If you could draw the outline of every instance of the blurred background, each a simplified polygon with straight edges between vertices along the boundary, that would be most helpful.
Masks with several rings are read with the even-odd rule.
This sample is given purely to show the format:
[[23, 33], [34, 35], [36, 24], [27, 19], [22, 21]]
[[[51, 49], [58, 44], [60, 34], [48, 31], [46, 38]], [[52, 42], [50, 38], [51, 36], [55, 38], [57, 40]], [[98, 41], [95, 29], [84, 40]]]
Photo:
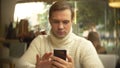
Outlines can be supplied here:
[[[30, 42], [37, 36], [40, 35], [44, 35], [49, 34], [50, 24], [49, 26], [48, 16], [49, 8], [53, 2], [57, 1], [59, 0], [0, 0], [0, 68], [13, 68], [15, 67], [13, 59], [11, 60], [10, 56], [15, 57], [13, 58], [18, 58], [21, 56], [22, 56], [29, 46]], [[110, 55], [115, 55], [113, 60], [114, 60], [116, 64], [112, 63], [114, 64], [116, 68], [120, 68], [120, 60], [118, 59], [116, 60], [115, 58], [119, 58], [120, 56], [120, 0], [66, 0], [69, 1], [71, 3], [74, 8], [75, 13], [75, 17], [73, 25], [73, 32], [78, 35], [86, 38], [87, 37], [89, 32], [92, 31], [94, 31], [98, 33], [100, 37], [100, 42], [102, 47], [104, 47], [107, 52], [106, 56], [107, 55], [112, 56]], [[10, 64], [9, 66], [9, 62], [14, 64]], [[8, 59], [6, 61], [6, 58], [10, 58]], [[22, 44], [22, 48], [21, 46]], [[4, 57], [4, 61], [3, 59]]]

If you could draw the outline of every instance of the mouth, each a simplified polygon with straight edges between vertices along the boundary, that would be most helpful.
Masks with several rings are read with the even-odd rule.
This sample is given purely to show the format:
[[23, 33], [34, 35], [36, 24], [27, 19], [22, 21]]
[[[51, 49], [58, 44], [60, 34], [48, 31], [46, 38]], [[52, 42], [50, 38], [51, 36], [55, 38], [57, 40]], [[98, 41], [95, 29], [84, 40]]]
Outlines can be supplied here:
[[59, 31], [61, 32], [57, 32], [58, 35], [64, 35], [66, 33]]
[[65, 32], [63, 31], [58, 31], [55, 33], [57, 37], [62, 38], [65, 36]]

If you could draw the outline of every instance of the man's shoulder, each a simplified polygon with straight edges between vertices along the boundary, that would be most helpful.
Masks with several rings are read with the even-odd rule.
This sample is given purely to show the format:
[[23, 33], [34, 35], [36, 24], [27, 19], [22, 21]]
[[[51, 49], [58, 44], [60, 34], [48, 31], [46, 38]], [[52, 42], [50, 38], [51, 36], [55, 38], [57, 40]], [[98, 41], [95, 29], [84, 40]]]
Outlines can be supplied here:
[[44, 38], [47, 38], [49, 36], [47, 35], [39, 35], [35, 38], [42, 38], [40, 39]]
[[33, 39], [35, 40], [33, 41], [38, 41], [47, 39], [48, 35], [39, 35]]
[[81, 36], [76, 36], [76, 38], [74, 38], [74, 41], [78, 44], [80, 45], [78, 46], [84, 46], [84, 47], [92, 45], [90, 41], [85, 38]]
[[75, 41], [84, 42], [88, 42], [90, 41], [85, 38], [81, 36], [76, 35], [76, 37], [74, 37]]

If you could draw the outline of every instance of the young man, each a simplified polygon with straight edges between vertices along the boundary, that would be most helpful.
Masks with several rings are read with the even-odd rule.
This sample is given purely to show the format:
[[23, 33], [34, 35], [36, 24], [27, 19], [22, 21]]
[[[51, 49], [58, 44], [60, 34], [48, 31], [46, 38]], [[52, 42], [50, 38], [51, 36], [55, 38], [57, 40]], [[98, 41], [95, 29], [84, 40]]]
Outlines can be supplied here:
[[[40, 68], [104, 68], [98, 56], [94, 47], [91, 42], [90, 42], [85, 39], [75, 35], [72, 31], [72, 25], [74, 16], [74, 12], [72, 8], [69, 3], [68, 3], [64, 1], [57, 1], [59, 2], [55, 2], [51, 7], [49, 13], [49, 21], [51, 26], [51, 30], [49, 35], [41, 35], [35, 38], [32, 42], [30, 46], [26, 52], [21, 58], [20, 61], [21, 65], [25, 66], [25, 68], [29, 68], [33, 66], [33, 67]], [[56, 57], [53, 55], [53, 51], [55, 48], [66, 49], [67, 51], [67, 55], [66, 60], [61, 59], [61, 58]]]

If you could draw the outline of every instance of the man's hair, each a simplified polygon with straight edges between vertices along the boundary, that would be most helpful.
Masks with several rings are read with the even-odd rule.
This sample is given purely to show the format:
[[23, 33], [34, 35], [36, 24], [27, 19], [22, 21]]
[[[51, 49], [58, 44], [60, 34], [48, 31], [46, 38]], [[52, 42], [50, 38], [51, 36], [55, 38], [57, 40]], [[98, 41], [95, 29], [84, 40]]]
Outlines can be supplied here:
[[50, 8], [49, 13], [49, 17], [51, 17], [53, 12], [57, 11], [66, 10], [64, 9], [69, 9], [71, 12], [71, 17], [73, 20], [74, 16], [74, 12], [73, 8], [68, 1], [58, 1], [54, 3]]

